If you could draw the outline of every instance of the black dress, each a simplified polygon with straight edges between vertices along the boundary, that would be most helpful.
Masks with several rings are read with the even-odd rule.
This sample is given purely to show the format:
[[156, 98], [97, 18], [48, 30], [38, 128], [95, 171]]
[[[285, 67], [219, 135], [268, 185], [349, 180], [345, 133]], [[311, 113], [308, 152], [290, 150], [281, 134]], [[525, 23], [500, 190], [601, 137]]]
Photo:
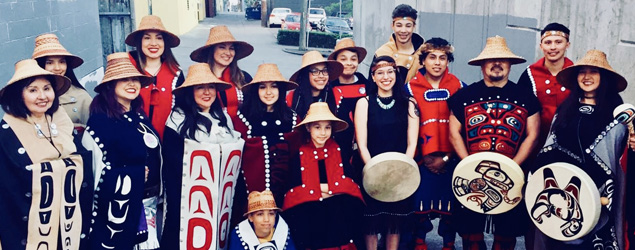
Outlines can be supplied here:
[[[377, 95], [368, 96], [367, 145], [369, 152], [372, 157], [385, 152], [398, 152], [405, 153], [407, 149], [408, 109], [404, 109], [404, 111], [399, 114], [393, 98], [378, 98]], [[364, 215], [368, 224], [366, 233], [370, 234], [379, 233], [386, 229], [390, 232], [398, 232], [403, 230], [404, 220], [408, 215], [412, 213], [412, 197], [396, 202], [384, 202], [371, 198], [364, 190], [363, 193], [367, 206]]]

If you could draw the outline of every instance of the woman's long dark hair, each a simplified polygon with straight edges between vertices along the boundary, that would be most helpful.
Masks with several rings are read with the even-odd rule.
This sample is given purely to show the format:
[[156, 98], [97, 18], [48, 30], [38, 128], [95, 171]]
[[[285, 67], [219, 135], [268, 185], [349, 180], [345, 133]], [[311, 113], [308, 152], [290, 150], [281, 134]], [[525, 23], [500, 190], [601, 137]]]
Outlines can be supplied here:
[[[182, 90], [175, 92], [175, 103], [173, 111], [178, 112], [184, 116], [184, 121], [177, 129], [180, 136], [186, 138], [193, 140], [198, 141], [195, 136], [198, 129], [209, 134], [211, 130], [212, 122], [206, 117], [199, 113], [201, 111], [194, 99], [194, 87], [187, 87]], [[228, 129], [231, 130], [228, 126], [227, 118], [224, 114], [218, 95], [210, 107], [210, 113], [213, 118], [220, 120], [219, 125]], [[202, 125], [206, 130], [202, 130], [198, 125]]]
[[[89, 107], [90, 115], [97, 114], [105, 114], [108, 118], [113, 119], [117, 119], [121, 120], [124, 113], [126, 113], [124, 106], [117, 101], [117, 97], [115, 91], [118, 80], [114, 80], [106, 83], [102, 83], [104, 87], [100, 87], [99, 91], [91, 103]], [[131, 101], [130, 110], [135, 112], [140, 113], [146, 116], [145, 112], [143, 110], [143, 100], [140, 95]]]
[[[71, 68], [67, 66], [67, 69], [64, 75], [65, 76], [67, 77], [71, 80], [71, 84], [74, 86], [85, 90], [84, 86], [79, 82], [72, 68]], [[47, 57], [43, 57], [36, 59], [37, 62], [40, 67], [44, 69], [46, 64], [46, 61]], [[65, 57], [68, 66], [68, 57]]]
[[[603, 116], [612, 117], [612, 113], [614, 108], [623, 102], [617, 90], [614, 77], [610, 73], [603, 69], [598, 68], [600, 71], [600, 83], [595, 94], [595, 105], [594, 110]], [[577, 74], [575, 74], [576, 78], [571, 80], [575, 82], [574, 87], [570, 89], [571, 91], [569, 95], [557, 109], [556, 114], [557, 114], [557, 118], [552, 126], [552, 130], [556, 131], [559, 129], [566, 129], [568, 122], [577, 122], [572, 119], [578, 112], [579, 100], [584, 97], [584, 91], [579, 86], [577, 79]]]
[[[245, 99], [240, 111], [250, 121], [261, 121], [267, 108], [265, 104], [260, 99], [258, 92], [259, 87], [261, 83], [255, 83], [257, 84], [250, 85], [243, 89], [244, 91]], [[290, 122], [293, 117], [293, 111], [286, 105], [285, 96], [287, 89], [287, 84], [283, 83], [277, 83], [277, 87], [279, 92], [278, 100], [273, 105], [273, 113], [276, 119], [286, 122]]]
[[[245, 85], [245, 77], [242, 71], [238, 66], [236, 57], [234, 56], [233, 60], [232, 61], [228, 66], [230, 73], [232, 83], [237, 87], [240, 88], [244, 85]], [[215, 51], [217, 45], [214, 45], [207, 49], [208, 58], [207, 62], [212, 70], [213, 72], [213, 65], [215, 64], [214, 55], [214, 49]], [[234, 48], [236, 51], [240, 49], [241, 49], [239, 45], [233, 44]], [[223, 76], [218, 76], [216, 77], [220, 78]]]
[[[142, 39], [145, 32], [137, 34], [136, 45], [136, 51], [132, 53], [136, 60], [136, 67], [139, 72], [145, 72], [146, 61], [146, 57], [142, 50]], [[176, 74], [179, 70], [179, 64], [172, 52], [170, 47], [164, 45], [164, 51], [160, 58], [162, 63], [166, 63], [171, 73]], [[164, 39], [166, 41], [165, 38], [168, 37], [165, 33], [161, 32]], [[167, 42], [164, 42], [165, 45]]]
[[32, 115], [30, 111], [26, 106], [23, 96], [23, 92], [26, 87], [32, 83], [38, 78], [40, 77], [44, 78], [51, 83], [51, 85], [53, 88], [55, 95], [52, 105], [45, 113], [49, 115], [53, 115], [57, 111], [59, 107], [59, 96], [56, 90], [56, 84], [55, 77], [50, 75], [46, 76], [40, 76], [30, 77], [19, 81], [5, 87], [5, 89], [0, 100], [0, 104], [2, 108], [6, 113], [11, 115], [15, 117], [26, 119], [28, 115]]
[[[298, 87], [294, 91], [293, 95], [291, 108], [297, 113], [298, 117], [304, 118], [311, 104], [313, 103], [312, 88], [309, 77], [309, 67], [305, 67], [307, 68], [302, 69], [297, 78], [296, 81], [298, 83]], [[331, 90], [331, 85], [330, 81], [335, 80], [329, 78], [329, 82], [322, 91], [321, 89], [319, 96], [325, 100], [329, 107], [330, 111], [335, 115], [337, 111], [333, 94]]]
[[[409, 114], [408, 110], [409, 106], [410, 98], [409, 94], [406, 92], [404, 80], [399, 72], [399, 67], [394, 66], [396, 78], [395, 83], [392, 88], [392, 94], [395, 101], [395, 106], [397, 114]], [[368, 96], [374, 96], [378, 94], [378, 88], [377, 84], [371, 76], [375, 73], [371, 71], [368, 80], [373, 83], [369, 85], [367, 90]], [[373, 60], [370, 66], [371, 69], [381, 62], [395, 63], [395, 61], [392, 57], [388, 56], [381, 56], [373, 59]], [[407, 116], [403, 116], [401, 119], [407, 120]]]

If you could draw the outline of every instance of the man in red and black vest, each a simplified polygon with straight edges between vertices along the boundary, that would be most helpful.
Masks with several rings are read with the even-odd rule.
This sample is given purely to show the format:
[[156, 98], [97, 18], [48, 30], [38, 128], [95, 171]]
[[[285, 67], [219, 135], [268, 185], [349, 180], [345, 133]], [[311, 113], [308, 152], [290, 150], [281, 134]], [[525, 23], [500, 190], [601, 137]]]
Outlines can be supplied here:
[[552, 120], [557, 108], [568, 96], [570, 91], [556, 80], [556, 75], [563, 69], [572, 65], [573, 62], [565, 56], [566, 51], [570, 44], [569, 39], [569, 29], [564, 25], [557, 23], [549, 23], [541, 32], [541, 40], [540, 47], [543, 52], [544, 56], [525, 70], [520, 77], [518, 81], [518, 85], [530, 91], [537, 96], [542, 106], [540, 130], [537, 149], [541, 148], [544, 144], [548, 134]]
[[443, 249], [453, 249], [456, 232], [451, 225], [450, 212], [454, 198], [451, 187], [451, 181], [453, 170], [458, 161], [449, 138], [449, 124], [450, 110], [446, 101], [464, 85], [455, 75], [449, 73], [448, 64], [454, 60], [453, 54], [454, 48], [443, 38], [432, 38], [424, 43], [419, 49], [418, 57], [420, 63], [423, 67], [419, 69], [415, 76], [407, 83], [406, 88], [415, 99], [420, 111], [420, 125], [418, 142], [421, 158], [419, 162], [421, 178], [421, 183], [415, 195], [415, 212], [418, 216], [415, 231], [416, 243], [415, 250], [424, 250], [428, 248], [425, 242], [426, 234], [434, 228], [429, 220], [440, 217], [438, 232], [443, 238]]

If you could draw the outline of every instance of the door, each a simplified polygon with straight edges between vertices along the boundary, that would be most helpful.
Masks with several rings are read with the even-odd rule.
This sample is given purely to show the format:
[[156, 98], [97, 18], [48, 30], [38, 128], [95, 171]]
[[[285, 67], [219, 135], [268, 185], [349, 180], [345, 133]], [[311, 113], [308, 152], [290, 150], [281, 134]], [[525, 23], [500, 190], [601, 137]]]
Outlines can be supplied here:
[[106, 64], [106, 59], [107, 55], [117, 52], [126, 52], [125, 37], [134, 30], [134, 23], [131, 0], [99, 0], [99, 13], [101, 33], [103, 52], [103, 57], [104, 67]]

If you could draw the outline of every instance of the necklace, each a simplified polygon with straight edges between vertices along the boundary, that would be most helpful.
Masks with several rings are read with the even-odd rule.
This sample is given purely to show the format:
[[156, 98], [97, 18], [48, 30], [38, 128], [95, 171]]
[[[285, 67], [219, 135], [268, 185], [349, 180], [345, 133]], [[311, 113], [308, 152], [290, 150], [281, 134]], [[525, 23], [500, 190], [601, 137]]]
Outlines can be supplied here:
[[146, 146], [150, 148], [155, 148], [158, 146], [158, 142], [157, 138], [152, 131], [148, 126], [140, 122], [139, 124], [140, 126], [138, 129], [139, 132], [143, 134], [143, 139]]
[[[394, 106], [395, 102], [395, 98], [394, 100], [391, 95], [391, 97], [386, 97], [384, 98], [377, 96], [376, 100], [378, 104], [382, 109], [386, 110], [390, 109]], [[386, 100], [386, 101], [390, 100], [391, 101], [387, 104], [384, 104], [382, 101], [382, 100]]]

